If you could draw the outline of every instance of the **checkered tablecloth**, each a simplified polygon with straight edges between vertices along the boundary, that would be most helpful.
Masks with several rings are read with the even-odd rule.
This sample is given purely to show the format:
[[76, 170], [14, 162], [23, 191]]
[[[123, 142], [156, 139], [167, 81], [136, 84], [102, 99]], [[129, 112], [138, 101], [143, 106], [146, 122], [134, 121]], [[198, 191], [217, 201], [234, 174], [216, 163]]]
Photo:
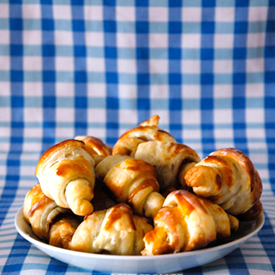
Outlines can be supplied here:
[[85, 270], [59, 262], [34, 247], [19, 235], [14, 226], [14, 216], [23, 204], [25, 194], [37, 183], [34, 172], [38, 159], [45, 150], [57, 142], [80, 135], [94, 135], [112, 146], [122, 133], [155, 114], [160, 115], [160, 127], [168, 131], [180, 142], [189, 145], [203, 158], [216, 149], [224, 147], [234, 147], [243, 151], [251, 158], [263, 181], [262, 201], [266, 219], [263, 229], [237, 250], [225, 257], [212, 263], [182, 272], [188, 274], [274, 274], [275, 266], [275, 0], [268, 0], [105, 0], [0, 0], [0, 274], [98, 274], [98, 272]]

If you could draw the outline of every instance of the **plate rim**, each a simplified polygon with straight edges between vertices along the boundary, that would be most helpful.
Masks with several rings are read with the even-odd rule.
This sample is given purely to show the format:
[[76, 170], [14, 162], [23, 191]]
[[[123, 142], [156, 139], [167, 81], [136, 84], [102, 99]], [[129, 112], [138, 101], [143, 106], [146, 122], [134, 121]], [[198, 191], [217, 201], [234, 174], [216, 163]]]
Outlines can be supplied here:
[[[158, 255], [149, 256], [135, 255], [114, 255], [102, 254], [90, 253], [78, 251], [70, 250], [53, 246], [46, 243], [41, 240], [35, 238], [29, 234], [22, 228], [24, 224], [20, 224], [20, 218], [32, 231], [31, 226], [30, 226], [25, 219], [23, 213], [23, 207], [21, 207], [16, 214], [14, 221], [15, 226], [17, 231], [24, 239], [28, 241], [32, 244], [38, 249], [42, 251], [50, 257], [54, 257], [40, 248], [40, 246], [46, 249], [54, 252], [58, 252], [70, 256], [74, 255], [88, 259], [93, 259], [120, 260], [118, 261], [124, 260], [137, 262], [140, 261], [160, 261], [163, 259], [172, 259], [189, 257], [196, 256], [207, 253], [215, 252], [221, 250], [233, 248], [229, 253], [238, 248], [250, 238], [258, 233], [262, 228], [265, 222], [265, 217], [264, 213], [255, 221], [256, 225], [254, 229], [247, 234], [237, 239], [224, 244], [192, 251], [186, 252], [175, 253]], [[209, 263], [215, 261], [213, 260], [205, 263]], [[220, 257], [221, 258], [228, 254], [228, 253]]]

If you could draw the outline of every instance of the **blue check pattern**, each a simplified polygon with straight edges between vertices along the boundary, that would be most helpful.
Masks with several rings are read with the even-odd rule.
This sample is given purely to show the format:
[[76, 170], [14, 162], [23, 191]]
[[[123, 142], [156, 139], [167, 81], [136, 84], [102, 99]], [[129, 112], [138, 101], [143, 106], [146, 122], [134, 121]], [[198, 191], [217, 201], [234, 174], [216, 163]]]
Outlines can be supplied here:
[[275, 249], [275, 99], [275, 0], [186, 0], [182, 1], [160, 0], [0, 0], [0, 7], [0, 248], [0, 274], [98, 274], [97, 271], [84, 270], [58, 262], [32, 246], [17, 233], [13, 222], [15, 214], [22, 206], [25, 194], [37, 181], [34, 172], [39, 157], [47, 148], [60, 141], [79, 135], [94, 135], [112, 146], [122, 133], [155, 114], [161, 117], [160, 126], [170, 132], [179, 142], [187, 144], [204, 157], [216, 149], [224, 147], [235, 147], [248, 154], [261, 176], [264, 187], [262, 198], [266, 219], [263, 229], [246, 243], [229, 255], [215, 262], [194, 269], [180, 272], [186, 274], [257, 274], [275, 274]]

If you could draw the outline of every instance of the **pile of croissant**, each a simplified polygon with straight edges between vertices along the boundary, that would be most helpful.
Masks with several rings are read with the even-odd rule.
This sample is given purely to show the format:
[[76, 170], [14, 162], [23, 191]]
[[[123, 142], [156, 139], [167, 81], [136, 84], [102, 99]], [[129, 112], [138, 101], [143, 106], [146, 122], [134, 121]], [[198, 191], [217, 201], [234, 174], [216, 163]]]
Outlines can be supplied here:
[[156, 115], [123, 134], [112, 148], [94, 136], [78, 136], [72, 139], [62, 141], [45, 151], [38, 162], [35, 173], [39, 183], [26, 194], [23, 210], [25, 219], [30, 225], [35, 235], [51, 245], [67, 249], [85, 252], [121, 255], [155, 255], [188, 251], [205, 247], [218, 240], [222, 241], [228, 239], [233, 232], [239, 229], [239, 221], [254, 221], [264, 212], [260, 199], [262, 192], [262, 182], [251, 160], [242, 152], [234, 148], [219, 149], [202, 160], [190, 146], [179, 143], [169, 133], [158, 127], [160, 117]]

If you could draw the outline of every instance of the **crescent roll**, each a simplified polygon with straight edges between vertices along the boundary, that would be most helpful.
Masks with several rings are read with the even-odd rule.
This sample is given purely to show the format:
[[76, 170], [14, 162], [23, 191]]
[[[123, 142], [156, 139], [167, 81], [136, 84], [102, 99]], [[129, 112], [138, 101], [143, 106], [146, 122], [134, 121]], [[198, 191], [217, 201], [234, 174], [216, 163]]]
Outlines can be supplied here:
[[90, 214], [93, 210], [93, 206], [91, 202], [94, 196], [95, 175], [94, 168], [95, 163], [86, 146], [82, 141], [71, 139], [73, 140], [66, 140], [55, 145], [44, 152], [37, 165], [35, 174], [40, 182], [42, 190], [46, 196], [54, 200], [58, 206], [65, 208], [70, 208], [76, 215], [83, 216]]
[[23, 211], [25, 220], [30, 224], [35, 235], [41, 239], [48, 242], [52, 238], [50, 244], [54, 242], [57, 244], [56, 237], [58, 235], [53, 236], [51, 231], [54, 224], [62, 219], [67, 221], [67, 228], [63, 227], [63, 234], [62, 232], [63, 240], [63, 244], [59, 243], [60, 244], [55, 246], [63, 247], [66, 241], [64, 237], [72, 236], [73, 228], [73, 224], [75, 229], [78, 224], [79, 224], [79, 220], [75, 217], [73, 217], [73, 213], [68, 209], [63, 208], [58, 206], [53, 200], [49, 198], [42, 192], [40, 184], [36, 184], [26, 195], [24, 201]]
[[[224, 210], [233, 215], [238, 215], [243, 214], [251, 209], [256, 204], [260, 207], [261, 204], [259, 202], [262, 191], [262, 182], [259, 175], [250, 159], [242, 152], [234, 148], [227, 148], [223, 149], [220, 149], [212, 153], [207, 157], [198, 163], [185, 174], [185, 181], [188, 186], [191, 187], [196, 194], [203, 197], [208, 198], [215, 203], [219, 204]], [[253, 218], [257, 218], [261, 213], [261, 209], [256, 216], [255, 214]]]
[[146, 218], [134, 215], [129, 206], [123, 203], [120, 203], [106, 210], [96, 211], [86, 217], [82, 223], [77, 228], [69, 245], [69, 249], [85, 252], [98, 253], [103, 253], [119, 255], [139, 255], [144, 246], [143, 238], [145, 234], [153, 228], [148, 222]]
[[159, 184], [157, 180], [157, 175], [154, 167], [142, 160], [134, 159], [128, 156], [116, 155], [108, 156], [97, 165], [95, 169], [98, 179], [102, 181], [108, 190], [117, 202], [121, 202], [126, 203], [131, 206], [135, 213], [149, 217], [153, 217], [162, 206], [164, 198], [159, 192]]
[[148, 232], [144, 238], [145, 248], [142, 252], [142, 255], [146, 256], [195, 250], [206, 246], [210, 243], [218, 239], [223, 239], [230, 236], [231, 232], [231, 228], [235, 230], [238, 228], [239, 224], [237, 219], [232, 216], [230, 218], [222, 208], [208, 200], [199, 197], [185, 190], [177, 190], [170, 193], [165, 200], [163, 207], [157, 214], [154, 219], [154, 229]]
[[158, 181], [160, 185], [160, 190], [164, 191], [172, 187], [176, 188], [179, 182], [180, 183], [185, 186], [184, 176], [186, 172], [198, 162], [200, 161], [200, 158], [195, 150], [186, 145], [175, 142], [163, 142], [161, 136], [155, 134], [155, 139], [151, 141], [140, 143], [138, 146], [134, 157], [138, 159], [142, 159], [155, 167], [157, 172], [158, 177]]
[[167, 132], [163, 130], [158, 127], [159, 116], [155, 115], [148, 120], [144, 121], [138, 126], [126, 132], [118, 139], [113, 148], [112, 153], [114, 155], [119, 154], [124, 155], [128, 155], [134, 157], [135, 152], [139, 144], [147, 141], [154, 140], [157, 135], [161, 136], [163, 142], [169, 141], [176, 142], [174, 138]]

